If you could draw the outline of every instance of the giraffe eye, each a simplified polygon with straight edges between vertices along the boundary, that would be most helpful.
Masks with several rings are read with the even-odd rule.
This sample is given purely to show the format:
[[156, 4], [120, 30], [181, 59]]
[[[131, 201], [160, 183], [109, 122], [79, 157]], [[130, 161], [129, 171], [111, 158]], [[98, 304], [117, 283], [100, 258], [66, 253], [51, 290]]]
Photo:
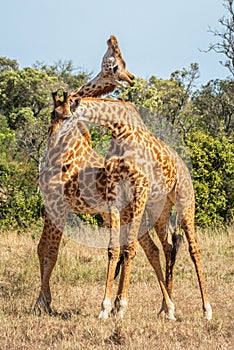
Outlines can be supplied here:
[[118, 65], [117, 65], [113, 67], [113, 69], [114, 75], [116, 73], [118, 69]]

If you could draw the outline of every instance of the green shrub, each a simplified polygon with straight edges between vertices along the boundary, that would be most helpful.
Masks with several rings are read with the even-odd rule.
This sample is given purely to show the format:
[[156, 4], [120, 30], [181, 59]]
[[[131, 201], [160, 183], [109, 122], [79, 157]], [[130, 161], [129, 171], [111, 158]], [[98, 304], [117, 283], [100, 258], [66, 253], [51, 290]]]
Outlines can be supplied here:
[[2, 159], [0, 162], [0, 223], [1, 229], [25, 227], [29, 226], [33, 223], [35, 223], [42, 214], [43, 208], [42, 199], [37, 187], [37, 177], [34, 170], [30, 164], [27, 166], [21, 164], [13, 161], [9, 162]]
[[202, 226], [213, 226], [222, 223], [227, 223], [233, 219], [233, 208], [234, 196], [233, 192], [234, 178], [234, 174], [233, 155], [234, 147], [221, 129], [219, 136], [215, 138], [212, 136], [202, 131], [193, 132], [187, 137], [186, 141], [189, 151], [192, 163], [193, 169], [192, 173], [196, 198], [196, 224]]

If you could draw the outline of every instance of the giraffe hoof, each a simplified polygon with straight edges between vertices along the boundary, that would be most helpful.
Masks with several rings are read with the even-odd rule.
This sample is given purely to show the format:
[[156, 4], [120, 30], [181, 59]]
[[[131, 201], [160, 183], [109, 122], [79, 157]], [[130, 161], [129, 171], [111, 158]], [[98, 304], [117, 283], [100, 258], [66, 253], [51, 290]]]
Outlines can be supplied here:
[[171, 301], [171, 303], [168, 308], [163, 300], [161, 308], [158, 314], [158, 318], [159, 317], [162, 315], [164, 315], [165, 320], [170, 321], [176, 321], [176, 319], [174, 315], [174, 312], [175, 308], [173, 303]]
[[212, 309], [210, 304], [208, 303], [204, 306], [203, 310], [203, 314], [205, 319], [210, 320], [212, 319]]
[[122, 319], [123, 318], [124, 318], [125, 311], [127, 307], [128, 303], [127, 300], [123, 299], [116, 298], [115, 302], [114, 307], [112, 310], [112, 315], [115, 315]]
[[174, 315], [174, 312], [175, 308], [173, 303], [171, 302], [169, 305], [165, 314], [165, 319], [169, 321], [176, 321], [176, 319]]
[[98, 317], [98, 318], [103, 319], [107, 319], [111, 311], [111, 300], [109, 299], [105, 299], [102, 304], [102, 309]]
[[170, 321], [176, 321], [177, 320], [174, 315], [175, 314], [166, 313], [165, 316], [165, 320]]
[[35, 305], [33, 309], [31, 311], [31, 315], [36, 316], [41, 316], [41, 312], [42, 313], [40, 306], [39, 308], [38, 305]]
[[46, 312], [45, 313], [50, 315], [52, 314], [52, 310], [48, 302], [46, 302], [40, 298], [37, 299], [39, 300], [37, 300], [35, 305], [32, 311], [31, 312], [32, 315], [37, 316], [35, 315], [41, 316], [42, 312]]
[[104, 320], [108, 319], [108, 315], [109, 317], [108, 312], [107, 310], [102, 310], [99, 314], [98, 318], [100, 319], [104, 319]]
[[159, 316], [161, 319], [161, 315], [163, 319], [163, 316], [165, 320], [168, 321], [177, 321], [176, 317], [175, 317], [173, 312], [167, 312], [166, 310], [162, 310], [162, 308], [158, 314], [158, 318]]

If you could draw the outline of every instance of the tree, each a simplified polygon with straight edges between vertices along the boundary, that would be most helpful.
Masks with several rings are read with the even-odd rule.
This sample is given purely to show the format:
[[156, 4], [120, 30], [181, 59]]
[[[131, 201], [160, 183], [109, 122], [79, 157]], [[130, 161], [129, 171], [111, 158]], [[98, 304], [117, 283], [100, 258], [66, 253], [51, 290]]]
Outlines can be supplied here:
[[1, 149], [0, 158], [3, 159], [7, 159], [9, 156], [9, 149], [11, 150], [11, 154], [14, 155], [16, 151], [16, 143], [15, 134], [10, 128], [8, 125], [6, 117], [0, 115], [0, 151]]
[[15, 136], [17, 143], [18, 159], [25, 159], [25, 157], [29, 158], [35, 162], [38, 169], [47, 140], [48, 128], [49, 122], [50, 110], [45, 108], [40, 114], [40, 117], [35, 118], [32, 111], [28, 106], [23, 108], [19, 109], [15, 117], [18, 121], [17, 125], [17, 129], [15, 131]]
[[24, 227], [36, 222], [43, 212], [43, 201], [38, 188], [37, 177], [38, 179], [38, 168], [46, 141], [52, 104], [51, 92], [58, 89], [67, 90], [70, 84], [77, 87], [87, 78], [88, 74], [80, 72], [78, 75], [73, 75], [73, 67], [71, 62], [65, 63], [60, 62], [58, 65], [48, 67], [44, 65], [41, 69], [33, 68], [29, 68], [19, 69], [18, 64], [15, 60], [11, 60], [3, 57], [0, 60], [0, 171], [0, 225], [2, 228], [11, 227]]
[[[196, 224], [202, 226], [213, 226], [219, 223], [227, 224], [233, 220], [234, 185], [233, 180], [234, 176], [233, 157], [234, 148], [231, 139], [233, 135], [234, 123], [233, 117], [234, 113], [234, 84], [232, 80], [213, 80], [195, 92], [196, 80], [199, 76], [198, 64], [192, 64], [189, 68], [176, 71], [171, 75], [171, 79], [165, 80], [159, 79], [154, 76], [148, 80], [136, 79], [136, 83], [133, 88], [127, 87], [120, 92], [120, 96], [137, 104], [141, 115], [147, 126], [158, 137], [177, 150], [180, 155], [192, 171], [197, 206], [196, 213]], [[182, 145], [184, 141], [186, 146]]]
[[43, 211], [43, 200], [38, 190], [35, 169], [29, 162], [19, 162], [15, 160], [3, 159], [0, 158], [0, 229], [12, 228], [29, 227], [32, 223], [36, 223], [41, 216]]
[[137, 78], [133, 87], [128, 86], [119, 91], [119, 97], [132, 102], [139, 106], [144, 107], [154, 114], [148, 114], [144, 121], [149, 125], [155, 124], [154, 123], [155, 113], [157, 113], [157, 118], [162, 115], [168, 122], [168, 128], [171, 128], [170, 132], [175, 131], [185, 137], [194, 122], [191, 118], [191, 114], [189, 110], [191, 97], [194, 91], [195, 83], [199, 76], [199, 68], [197, 63], [192, 63], [189, 68], [183, 68], [182, 70], [178, 70], [172, 73], [170, 79], [164, 80], [153, 76], [148, 80]]
[[5, 57], [0, 57], [0, 73], [1, 73], [6, 70], [17, 70], [19, 69], [18, 62], [16, 60], [12, 60]]
[[10, 127], [16, 129], [18, 120], [15, 119], [19, 109], [29, 107], [35, 117], [39, 116], [42, 110], [52, 105], [51, 92], [61, 87], [66, 87], [66, 85], [61, 83], [57, 76], [51, 77], [45, 73], [31, 68], [25, 68], [21, 70], [5, 70], [0, 75], [0, 104], [1, 108], [0, 113], [6, 116]]
[[73, 89], [78, 88], [86, 83], [90, 77], [90, 74], [74, 67], [72, 62], [71, 60], [65, 61], [63, 61], [59, 60], [58, 62], [52, 65], [47, 65], [43, 63], [38, 61], [34, 64], [34, 68], [35, 68], [46, 73], [47, 75], [51, 76], [55, 76], [59, 78], [63, 83], [67, 84], [69, 89]]
[[15, 131], [9, 128], [6, 117], [0, 116], [0, 186], [0, 225], [1, 229], [12, 227], [22, 227], [29, 226], [32, 222], [36, 222], [41, 215], [43, 209], [41, 196], [38, 192], [37, 177], [37, 166], [29, 160], [31, 158], [21, 157], [17, 151], [18, 147], [17, 141], [15, 135]]
[[226, 135], [230, 137], [233, 136], [234, 126], [234, 81], [230, 80], [217, 80], [210, 80], [206, 85], [201, 87], [194, 95], [192, 102], [192, 114], [196, 121], [194, 127], [201, 129], [209, 133], [214, 136], [219, 136], [219, 131], [222, 127]]
[[234, 17], [233, 0], [224, 0], [224, 6], [228, 12], [228, 15], [224, 16], [219, 19], [219, 23], [223, 26], [223, 31], [208, 29], [214, 36], [218, 38], [218, 42], [210, 44], [208, 50], [205, 52], [213, 51], [219, 54], [225, 55], [227, 60], [219, 62], [228, 69], [234, 77]]
[[225, 223], [229, 223], [233, 220], [234, 210], [233, 212], [234, 194], [234, 165], [233, 160], [234, 150], [234, 146], [226, 136], [224, 130], [219, 130], [219, 137], [214, 137], [201, 130], [199, 131], [195, 131], [189, 134], [186, 140], [192, 162], [193, 168], [192, 174], [196, 200], [196, 225], [211, 227], [217, 224]]

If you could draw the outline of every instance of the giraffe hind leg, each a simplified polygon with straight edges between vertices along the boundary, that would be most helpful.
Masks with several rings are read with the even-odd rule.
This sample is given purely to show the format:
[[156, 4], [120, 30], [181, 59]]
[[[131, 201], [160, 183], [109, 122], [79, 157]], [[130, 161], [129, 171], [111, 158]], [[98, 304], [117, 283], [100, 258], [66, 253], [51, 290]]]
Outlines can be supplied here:
[[185, 233], [188, 242], [190, 255], [195, 267], [198, 280], [202, 299], [203, 309], [203, 314], [206, 319], [211, 320], [212, 318], [212, 309], [208, 299], [208, 296], [206, 291], [205, 282], [203, 275], [200, 258], [200, 251], [198, 243], [195, 235], [194, 222], [194, 202], [188, 208], [186, 212], [181, 221], [181, 225]]
[[159, 250], [151, 238], [148, 231], [146, 233], [139, 238], [139, 242], [145, 253], [150, 263], [154, 269], [156, 273], [159, 283], [163, 296], [163, 311], [165, 311], [165, 315], [167, 320], [175, 321], [176, 319], [174, 315], [174, 305], [169, 295], [163, 274], [161, 266], [159, 254]]
[[[170, 224], [170, 216], [172, 205], [171, 200], [167, 197], [161, 214], [155, 223], [154, 228], [159, 238], [162, 245], [166, 262], [166, 268], [165, 275], [166, 285], [170, 298], [172, 298], [173, 281], [174, 275], [174, 269], [178, 248], [176, 236], [172, 232], [172, 228]], [[154, 213], [149, 213], [152, 217], [153, 217]]]
[[[170, 223], [170, 215], [172, 206], [172, 202], [168, 196], [164, 203], [162, 213], [156, 221], [154, 225], [155, 230], [159, 238], [163, 248], [166, 263], [165, 276], [165, 280], [167, 291], [169, 295], [170, 299], [172, 299], [173, 286], [174, 276], [174, 271], [177, 254], [182, 241], [182, 235], [177, 234], [173, 229]], [[159, 314], [166, 312], [167, 308], [165, 298], [163, 298], [161, 308]], [[147, 210], [149, 215], [153, 218], [155, 214], [152, 209], [151, 210]]]

